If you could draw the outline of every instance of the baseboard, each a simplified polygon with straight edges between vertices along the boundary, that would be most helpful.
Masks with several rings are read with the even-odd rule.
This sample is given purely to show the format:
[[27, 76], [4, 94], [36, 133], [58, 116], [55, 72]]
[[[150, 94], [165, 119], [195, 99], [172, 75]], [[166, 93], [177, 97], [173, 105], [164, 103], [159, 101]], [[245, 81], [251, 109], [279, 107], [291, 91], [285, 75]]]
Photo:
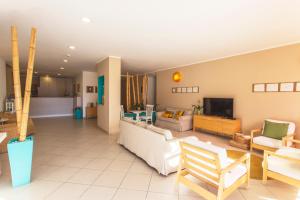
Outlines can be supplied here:
[[45, 118], [58, 117], [62, 117], [73, 116], [73, 114], [69, 113], [71, 114], [59, 114], [45, 115], [37, 115], [29, 116], [32, 118]]

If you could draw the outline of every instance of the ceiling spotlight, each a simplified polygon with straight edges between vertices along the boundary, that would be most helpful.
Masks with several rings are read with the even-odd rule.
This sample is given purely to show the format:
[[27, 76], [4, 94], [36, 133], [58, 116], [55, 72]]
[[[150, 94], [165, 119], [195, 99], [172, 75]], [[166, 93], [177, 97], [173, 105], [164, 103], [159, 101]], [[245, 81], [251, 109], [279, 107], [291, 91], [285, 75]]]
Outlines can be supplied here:
[[60, 67], [61, 71], [62, 70], [66, 69], [64, 67]]
[[61, 74], [59, 73], [56, 75], [61, 76]]
[[71, 57], [71, 54], [68, 54], [65, 56], [70, 57]]
[[90, 23], [92, 21], [88, 18], [86, 17], [84, 17], [80, 20], [85, 23]]
[[69, 49], [74, 50], [75, 50], [76, 47], [74, 46], [69, 46]]
[[33, 73], [38, 74], [38, 72], [36, 71]]
[[67, 63], [69, 61], [66, 59], [64, 59], [63, 62]]

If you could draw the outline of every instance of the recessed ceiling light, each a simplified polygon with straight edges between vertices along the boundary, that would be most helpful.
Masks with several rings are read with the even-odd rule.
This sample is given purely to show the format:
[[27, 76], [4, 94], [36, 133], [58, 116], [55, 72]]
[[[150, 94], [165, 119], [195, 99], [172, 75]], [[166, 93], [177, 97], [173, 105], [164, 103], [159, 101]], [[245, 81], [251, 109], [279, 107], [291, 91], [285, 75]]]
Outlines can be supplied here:
[[64, 59], [63, 62], [67, 63], [69, 61], [66, 59]]
[[61, 76], [61, 74], [59, 73], [56, 75]]
[[92, 21], [88, 18], [86, 17], [84, 17], [80, 20], [85, 23], [90, 23]]
[[69, 49], [74, 50], [76, 49], [76, 47], [71, 45], [70, 47], [69, 45]]
[[70, 57], [71, 57], [71, 54], [68, 54], [65, 56]]
[[66, 69], [64, 67], [60, 67], [61, 71], [62, 70]]
[[38, 72], [36, 71], [33, 73], [38, 74]]

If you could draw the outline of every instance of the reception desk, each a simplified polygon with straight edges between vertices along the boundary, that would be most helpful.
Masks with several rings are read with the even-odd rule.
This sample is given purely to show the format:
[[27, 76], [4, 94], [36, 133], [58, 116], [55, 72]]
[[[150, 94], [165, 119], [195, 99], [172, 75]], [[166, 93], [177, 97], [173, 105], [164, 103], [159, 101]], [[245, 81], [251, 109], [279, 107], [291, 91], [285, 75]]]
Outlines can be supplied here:
[[31, 98], [30, 109], [30, 114], [29, 112], [30, 117], [34, 118], [49, 117], [72, 116], [73, 114], [73, 97], [33, 97]]

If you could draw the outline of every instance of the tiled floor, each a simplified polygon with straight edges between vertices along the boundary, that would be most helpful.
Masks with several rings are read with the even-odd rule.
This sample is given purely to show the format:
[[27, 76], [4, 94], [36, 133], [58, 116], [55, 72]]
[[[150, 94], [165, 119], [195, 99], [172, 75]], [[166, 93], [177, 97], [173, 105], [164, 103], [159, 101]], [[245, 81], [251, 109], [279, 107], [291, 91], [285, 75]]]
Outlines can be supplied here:
[[[175, 173], [166, 177], [158, 175], [156, 171], [149, 167], [141, 160], [116, 143], [116, 137], [107, 135], [97, 128], [95, 120], [81, 121], [76, 121], [70, 118], [53, 118], [51, 119], [41, 119], [35, 120], [36, 127], [38, 133], [35, 137], [35, 149], [33, 167], [32, 184], [14, 189], [11, 187], [8, 162], [6, 153], [1, 155], [2, 168], [4, 173], [0, 178], [0, 200], [13, 200], [17, 199], [26, 200], [39, 200], [43, 199], [64, 200], [89, 200], [93, 199], [98, 200], [183, 200], [198, 200], [202, 199], [182, 185], [178, 186], [175, 185]], [[262, 185], [260, 181], [252, 180], [248, 189], [240, 189], [232, 194], [228, 199], [235, 200], [282, 200], [297, 199], [298, 193], [297, 189], [288, 185], [275, 181], [269, 181], [267, 185]], [[202, 135], [204, 139], [220, 145], [226, 145], [227, 140], [209, 135]]]

